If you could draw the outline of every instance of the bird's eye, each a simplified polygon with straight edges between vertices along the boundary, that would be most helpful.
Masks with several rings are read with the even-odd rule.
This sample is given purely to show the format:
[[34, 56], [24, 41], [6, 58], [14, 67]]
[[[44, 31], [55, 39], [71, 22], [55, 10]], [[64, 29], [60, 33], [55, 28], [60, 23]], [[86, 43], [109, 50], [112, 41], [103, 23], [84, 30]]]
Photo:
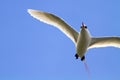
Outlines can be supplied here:
[[87, 26], [84, 27], [87, 29]]
[[87, 29], [87, 26], [81, 26], [81, 28], [83, 28]]

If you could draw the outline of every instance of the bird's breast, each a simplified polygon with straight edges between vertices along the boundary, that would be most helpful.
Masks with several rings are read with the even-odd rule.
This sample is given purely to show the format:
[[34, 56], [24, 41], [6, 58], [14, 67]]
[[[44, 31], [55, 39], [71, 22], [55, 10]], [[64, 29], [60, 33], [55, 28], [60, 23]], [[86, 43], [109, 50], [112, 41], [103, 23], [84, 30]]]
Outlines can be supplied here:
[[89, 34], [85, 33], [81, 34], [80, 33], [77, 41], [76, 50], [76, 51], [80, 58], [81, 57], [82, 58], [87, 50], [88, 46], [90, 42], [90, 38]]

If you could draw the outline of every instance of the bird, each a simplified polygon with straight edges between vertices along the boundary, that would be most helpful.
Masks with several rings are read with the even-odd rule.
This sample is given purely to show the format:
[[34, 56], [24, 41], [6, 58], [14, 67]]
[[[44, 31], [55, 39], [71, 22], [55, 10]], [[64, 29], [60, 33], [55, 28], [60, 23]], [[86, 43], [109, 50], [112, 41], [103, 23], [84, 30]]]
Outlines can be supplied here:
[[75, 45], [76, 50], [75, 57], [76, 59], [80, 58], [82, 60], [80, 61], [85, 61], [85, 54], [87, 51], [88, 50], [94, 48], [109, 47], [109, 46], [111, 47], [115, 47], [120, 48], [120, 37], [118, 36], [107, 36], [95, 37], [91, 36], [91, 35], [86, 25], [82, 22], [81, 26], [80, 27], [80, 32], [78, 32], [69, 25], [61, 18], [51, 13], [46, 12], [38, 10], [29, 9], [27, 10], [30, 15], [38, 20], [40, 20], [40, 21], [53, 26], [57, 28], [63, 32], [66, 36], [72, 40]]

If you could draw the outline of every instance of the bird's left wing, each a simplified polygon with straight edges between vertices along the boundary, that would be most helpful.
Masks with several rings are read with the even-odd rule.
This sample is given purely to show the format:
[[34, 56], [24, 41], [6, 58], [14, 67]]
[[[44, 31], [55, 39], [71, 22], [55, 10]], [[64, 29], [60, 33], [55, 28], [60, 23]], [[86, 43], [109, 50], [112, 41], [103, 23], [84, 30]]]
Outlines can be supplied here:
[[91, 40], [91, 42], [88, 48], [90, 49], [91, 48], [106, 47], [111, 46], [120, 48], [120, 37], [101, 37], [95, 38], [94, 36]]
[[77, 42], [77, 40], [79, 33], [72, 28], [60, 18], [55, 15], [54, 15], [50, 13], [40, 11], [36, 10], [28, 9], [28, 13], [35, 18], [45, 23], [52, 25], [60, 30], [64, 33], [76, 44]]

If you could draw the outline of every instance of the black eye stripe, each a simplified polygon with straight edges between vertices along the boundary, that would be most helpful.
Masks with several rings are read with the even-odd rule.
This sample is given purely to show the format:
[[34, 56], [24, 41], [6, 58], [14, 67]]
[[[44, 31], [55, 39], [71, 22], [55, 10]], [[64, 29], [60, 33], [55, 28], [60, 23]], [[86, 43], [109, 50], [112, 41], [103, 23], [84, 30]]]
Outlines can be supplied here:
[[87, 28], [87, 26], [84, 27]]
[[[84, 28], [88, 29], [87, 28], [87, 26], [84, 26]], [[82, 25], [81, 28], [83, 28], [83, 27]]]

